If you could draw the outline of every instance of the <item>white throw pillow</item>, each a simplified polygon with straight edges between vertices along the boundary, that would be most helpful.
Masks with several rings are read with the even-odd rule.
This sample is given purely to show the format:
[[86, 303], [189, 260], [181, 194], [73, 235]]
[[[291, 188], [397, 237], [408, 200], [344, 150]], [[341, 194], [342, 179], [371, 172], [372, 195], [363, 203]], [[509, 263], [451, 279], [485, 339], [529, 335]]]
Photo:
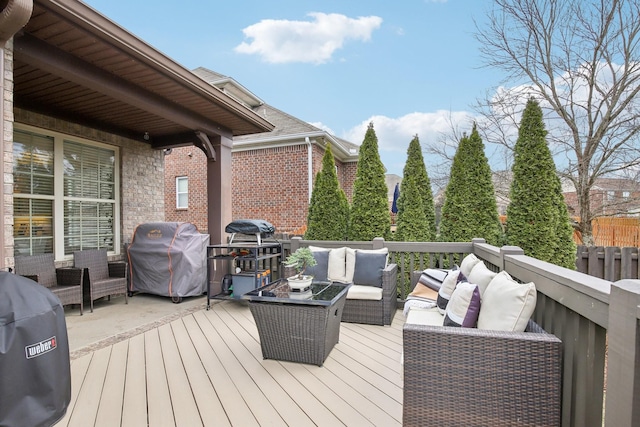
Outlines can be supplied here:
[[356, 250], [348, 247], [347, 246], [346, 251], [345, 261], [346, 259], [345, 268], [345, 283], [352, 283], [355, 270], [356, 258]]
[[491, 281], [496, 275], [497, 273], [490, 271], [482, 261], [480, 261], [473, 267], [470, 273], [466, 276], [468, 282], [478, 285], [480, 292], [480, 294], [482, 297], [486, 289]]
[[447, 275], [444, 279], [440, 288], [438, 292], [437, 301], [437, 307], [441, 314], [445, 314], [446, 307], [458, 283], [459, 276], [462, 272], [458, 269], [449, 271]]
[[468, 277], [472, 269], [475, 265], [481, 261], [481, 260], [477, 258], [474, 254], [468, 254], [462, 261], [460, 265], [460, 269], [465, 277]]
[[505, 270], [496, 275], [487, 287], [482, 297], [482, 305], [478, 320], [478, 329], [523, 332], [534, 311], [537, 299], [537, 295], [534, 283], [521, 284], [512, 279]]
[[346, 247], [339, 248], [331, 249], [329, 254], [328, 269], [328, 279], [332, 281], [344, 283], [349, 283], [346, 279]]

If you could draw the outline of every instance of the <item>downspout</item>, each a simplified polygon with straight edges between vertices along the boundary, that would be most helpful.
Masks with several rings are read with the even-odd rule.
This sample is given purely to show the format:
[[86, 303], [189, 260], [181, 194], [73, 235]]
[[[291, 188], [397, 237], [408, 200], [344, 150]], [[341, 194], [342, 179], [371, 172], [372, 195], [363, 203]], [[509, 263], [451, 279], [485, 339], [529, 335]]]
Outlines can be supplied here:
[[[9, 141], [5, 141], [5, 121], [13, 120], [13, 111], [9, 112], [5, 112], [5, 100], [10, 100], [9, 105], [13, 106], [13, 93], [9, 94], [5, 94], [5, 54], [5, 48], [8, 41], [22, 28], [26, 25], [31, 16], [33, 8], [33, 0], [0, 0], [0, 155], [0, 177], [3, 186], [0, 192], [0, 214], [3, 219], [0, 223], [0, 265], [6, 266], [6, 243], [5, 229], [8, 224], [5, 224], [4, 219], [6, 217], [5, 208], [4, 179], [5, 169], [4, 164], [6, 145]], [[13, 141], [13, 135], [11, 137]]]
[[308, 192], [308, 200], [310, 203], [313, 187], [313, 171], [312, 146], [309, 137], [305, 137], [305, 141], [307, 145], [308, 155]]

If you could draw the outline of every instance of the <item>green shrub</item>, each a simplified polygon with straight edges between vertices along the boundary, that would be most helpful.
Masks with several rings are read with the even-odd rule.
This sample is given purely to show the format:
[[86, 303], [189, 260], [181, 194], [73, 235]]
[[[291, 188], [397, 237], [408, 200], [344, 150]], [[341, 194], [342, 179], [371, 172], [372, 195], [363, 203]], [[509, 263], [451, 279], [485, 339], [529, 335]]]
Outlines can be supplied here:
[[349, 220], [349, 240], [356, 241], [368, 241], [378, 237], [389, 238], [390, 234], [391, 221], [387, 196], [387, 190], [385, 176], [385, 169], [379, 155], [377, 138], [372, 123], [370, 123], [359, 151], [359, 156], [353, 193], [353, 200]]

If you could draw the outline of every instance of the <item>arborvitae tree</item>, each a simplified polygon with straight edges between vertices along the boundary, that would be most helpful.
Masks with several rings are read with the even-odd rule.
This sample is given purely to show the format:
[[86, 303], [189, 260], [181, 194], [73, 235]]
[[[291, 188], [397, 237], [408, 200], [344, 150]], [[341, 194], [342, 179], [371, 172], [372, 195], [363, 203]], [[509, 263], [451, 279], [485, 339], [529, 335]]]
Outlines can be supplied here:
[[474, 123], [470, 137], [465, 135], [461, 140], [454, 157], [450, 175], [450, 179], [445, 192], [445, 200], [442, 209], [442, 217], [440, 225], [440, 240], [451, 242], [467, 242], [475, 238], [483, 238], [490, 244], [497, 245], [501, 243], [502, 237], [502, 229], [499, 219], [489, 164], [484, 152], [484, 145]]
[[576, 249], [573, 240], [573, 232], [565, 202], [561, 192], [561, 186], [552, 156], [546, 141], [546, 132], [541, 108], [535, 100], [530, 98], [523, 113], [519, 129], [518, 138], [514, 148], [513, 179], [510, 192], [510, 203], [507, 209], [506, 235], [508, 244], [518, 246], [524, 250], [525, 254], [539, 259], [570, 268], [575, 268]]
[[406, 163], [404, 168], [400, 194], [397, 203], [398, 208], [396, 240], [401, 241], [435, 241], [435, 211], [430, 181], [426, 169], [418, 136], [416, 135], [409, 144]]
[[367, 241], [377, 237], [389, 238], [391, 222], [387, 197], [387, 188], [385, 178], [385, 169], [379, 155], [377, 138], [372, 123], [370, 123], [359, 151], [359, 157], [354, 185], [352, 207], [350, 211], [349, 240]]
[[309, 207], [307, 221], [307, 229], [304, 238], [308, 240], [345, 240], [347, 237], [348, 215], [349, 206], [345, 193], [340, 187], [336, 172], [335, 163], [330, 145], [327, 145], [323, 158], [323, 168], [316, 176]]

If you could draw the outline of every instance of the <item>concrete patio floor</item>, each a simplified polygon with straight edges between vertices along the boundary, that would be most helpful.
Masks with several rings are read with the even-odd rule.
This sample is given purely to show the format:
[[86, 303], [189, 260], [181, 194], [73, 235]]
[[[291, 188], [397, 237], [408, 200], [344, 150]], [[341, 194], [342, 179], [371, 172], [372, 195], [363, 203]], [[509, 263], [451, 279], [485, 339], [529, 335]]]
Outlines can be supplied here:
[[186, 297], [181, 303], [175, 304], [168, 297], [146, 294], [138, 294], [129, 298], [126, 305], [124, 296], [112, 297], [110, 301], [106, 298], [94, 301], [94, 312], [90, 311], [87, 303], [84, 308], [84, 313], [81, 317], [79, 307], [65, 307], [65, 318], [67, 327], [71, 357], [73, 359], [87, 353], [122, 340], [166, 323], [190, 313], [206, 309], [206, 296]]

